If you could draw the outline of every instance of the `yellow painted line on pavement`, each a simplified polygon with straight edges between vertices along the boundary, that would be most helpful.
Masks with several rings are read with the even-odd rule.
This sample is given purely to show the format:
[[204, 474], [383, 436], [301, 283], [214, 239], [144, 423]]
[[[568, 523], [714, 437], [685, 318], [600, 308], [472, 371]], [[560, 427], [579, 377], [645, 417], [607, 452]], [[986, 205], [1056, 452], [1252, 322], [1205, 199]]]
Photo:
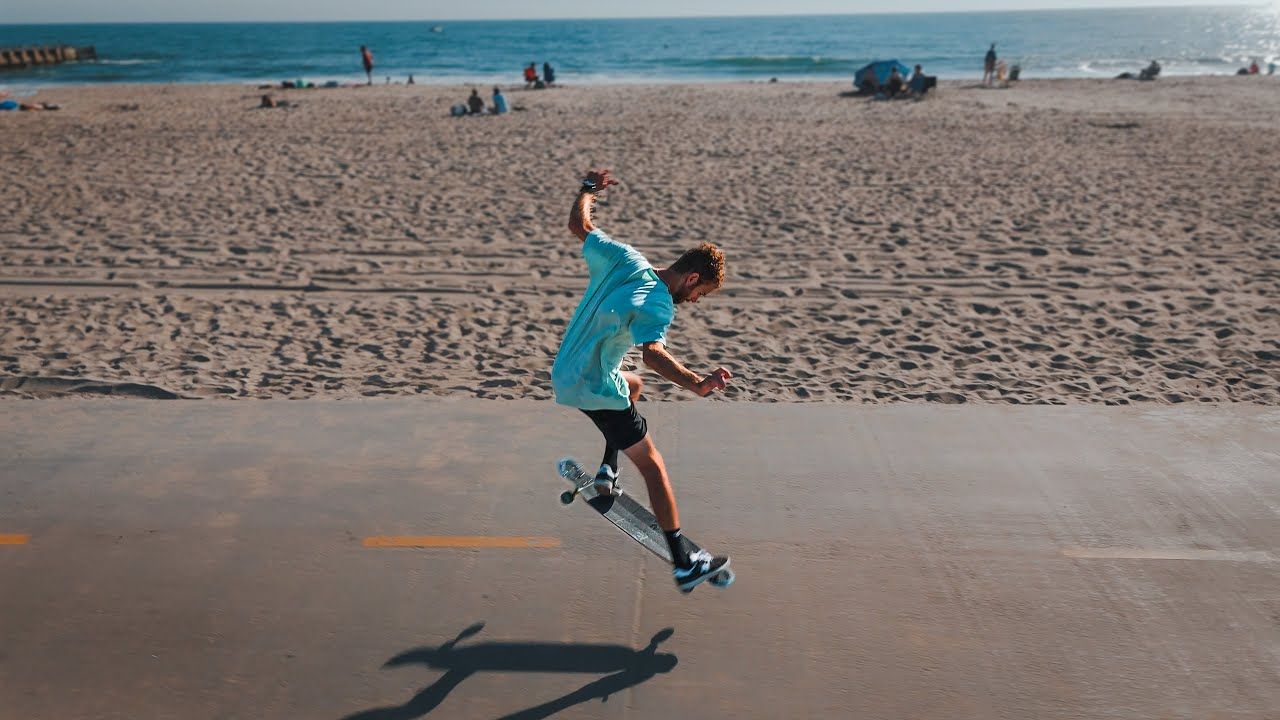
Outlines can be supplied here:
[[487, 548], [510, 549], [543, 549], [560, 547], [561, 543], [559, 538], [530, 536], [372, 536], [364, 539], [363, 546], [373, 548]]
[[1161, 549], [1119, 548], [1077, 548], [1063, 548], [1061, 554], [1066, 557], [1085, 559], [1150, 560], [1190, 560], [1252, 562], [1274, 562], [1278, 559], [1272, 553], [1261, 551], [1243, 551], [1184, 548]]
[[0, 545], [24, 545], [28, 543], [29, 539], [29, 535], [21, 534], [0, 534]]

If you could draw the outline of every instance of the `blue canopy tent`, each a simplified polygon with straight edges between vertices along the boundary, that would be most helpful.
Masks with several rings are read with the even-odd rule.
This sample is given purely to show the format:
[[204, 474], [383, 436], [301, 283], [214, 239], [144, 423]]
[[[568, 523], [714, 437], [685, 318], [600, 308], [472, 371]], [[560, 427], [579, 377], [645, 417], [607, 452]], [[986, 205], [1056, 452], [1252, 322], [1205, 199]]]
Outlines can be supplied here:
[[864, 86], [866, 73], [874, 73], [877, 86], [883, 86], [887, 81], [892, 71], [895, 67], [905, 82], [910, 75], [911, 69], [896, 60], [875, 61], [856, 71], [853, 83], [854, 87], [860, 89]]

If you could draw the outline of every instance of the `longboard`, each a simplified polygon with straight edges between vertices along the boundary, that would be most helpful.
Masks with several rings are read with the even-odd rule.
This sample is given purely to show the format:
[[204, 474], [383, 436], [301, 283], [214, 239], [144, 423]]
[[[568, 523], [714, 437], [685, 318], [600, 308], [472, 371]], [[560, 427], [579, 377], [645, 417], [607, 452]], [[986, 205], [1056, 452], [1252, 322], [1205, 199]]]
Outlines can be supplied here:
[[[674, 564], [664, 533], [652, 512], [627, 494], [599, 495], [594, 488], [594, 478], [573, 458], [564, 458], [558, 462], [558, 471], [561, 477], [574, 485], [574, 489], [563, 492], [560, 497], [562, 504], [569, 505], [580, 495], [590, 507], [666, 563]], [[716, 587], [726, 587], [736, 580], [733, 569], [726, 569], [707, 580]], [[685, 540], [693, 553], [702, 549], [685, 535]]]

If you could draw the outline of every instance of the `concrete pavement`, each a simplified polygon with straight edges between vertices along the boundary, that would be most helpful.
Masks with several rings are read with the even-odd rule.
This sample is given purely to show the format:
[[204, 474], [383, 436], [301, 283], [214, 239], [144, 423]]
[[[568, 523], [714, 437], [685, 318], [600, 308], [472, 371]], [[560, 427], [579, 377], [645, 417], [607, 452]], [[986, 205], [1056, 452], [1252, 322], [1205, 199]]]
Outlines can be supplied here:
[[[688, 598], [674, 591], [667, 568], [587, 507], [561, 508], [554, 459], [567, 453], [594, 463], [601, 443], [587, 419], [549, 403], [469, 401], [275, 402], [9, 401], [0, 424], [0, 720], [40, 718], [654, 718], [1268, 718], [1280, 705], [1280, 411], [1254, 406], [1181, 408], [781, 405], [699, 402], [647, 404], [642, 408], [672, 471], [686, 528], [701, 544], [732, 553], [739, 581], [725, 592], [705, 585]], [[624, 483], [643, 496], [637, 477], [624, 470]]]

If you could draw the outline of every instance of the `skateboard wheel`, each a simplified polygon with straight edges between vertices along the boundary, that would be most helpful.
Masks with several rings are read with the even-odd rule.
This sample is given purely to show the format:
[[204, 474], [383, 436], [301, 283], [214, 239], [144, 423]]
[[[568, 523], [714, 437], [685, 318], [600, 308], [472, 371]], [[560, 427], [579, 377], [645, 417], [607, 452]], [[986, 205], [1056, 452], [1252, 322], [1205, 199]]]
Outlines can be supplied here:
[[560, 500], [563, 505], [568, 505], [572, 504], [575, 498], [575, 494], [571, 491], [564, 491], [560, 496]]
[[724, 588], [729, 586], [735, 581], [736, 577], [732, 570], [726, 570], [718, 574], [710, 579], [711, 584], [717, 587]]
[[565, 458], [560, 460], [557, 464], [558, 473], [564, 478], [579, 483], [581, 480], [580, 473], [577, 468], [577, 463], [570, 458]]

